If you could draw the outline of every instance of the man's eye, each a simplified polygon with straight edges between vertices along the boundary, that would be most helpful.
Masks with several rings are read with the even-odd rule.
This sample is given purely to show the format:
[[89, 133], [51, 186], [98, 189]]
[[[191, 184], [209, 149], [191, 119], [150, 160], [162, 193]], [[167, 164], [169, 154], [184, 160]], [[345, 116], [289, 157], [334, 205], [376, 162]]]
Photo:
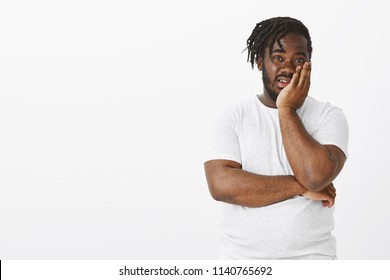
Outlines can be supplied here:
[[275, 55], [274, 60], [279, 61], [283, 61], [283, 58], [280, 56], [276, 56]]
[[295, 60], [295, 63], [304, 63], [306, 60], [302, 58], [299, 58]]

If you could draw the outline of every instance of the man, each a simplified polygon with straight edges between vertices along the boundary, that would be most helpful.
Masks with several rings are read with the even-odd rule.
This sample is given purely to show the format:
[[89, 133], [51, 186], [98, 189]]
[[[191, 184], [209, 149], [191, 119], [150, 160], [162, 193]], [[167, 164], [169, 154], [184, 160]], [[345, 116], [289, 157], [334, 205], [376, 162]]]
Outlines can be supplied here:
[[255, 63], [262, 74], [264, 89], [261, 95], [250, 97], [228, 107], [216, 122], [211, 137], [209, 158], [205, 163], [205, 170], [210, 192], [213, 198], [223, 202], [222, 243], [222, 258], [235, 259], [336, 259], [335, 239], [331, 234], [334, 224], [333, 213], [336, 191], [332, 183], [343, 167], [347, 155], [348, 127], [346, 119], [342, 111], [332, 105], [319, 102], [308, 96], [310, 81], [312, 45], [308, 29], [298, 20], [287, 17], [278, 17], [265, 20], [257, 24], [247, 41], [248, 59], [254, 68]]

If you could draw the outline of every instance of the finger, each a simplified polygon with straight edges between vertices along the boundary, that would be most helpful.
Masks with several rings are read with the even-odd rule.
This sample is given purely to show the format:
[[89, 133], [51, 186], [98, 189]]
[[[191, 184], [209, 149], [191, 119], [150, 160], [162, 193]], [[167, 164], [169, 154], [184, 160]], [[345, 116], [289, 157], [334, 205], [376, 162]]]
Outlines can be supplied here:
[[327, 207], [331, 208], [334, 204], [335, 203], [335, 199], [334, 198], [329, 201], [329, 206]]
[[335, 203], [331, 200], [326, 200], [322, 201], [323, 206], [329, 208], [331, 208], [334, 204]]
[[310, 79], [311, 67], [309, 62], [305, 62], [305, 63], [301, 72], [300, 77], [298, 84], [298, 87], [300, 87], [307, 90], [310, 85]]
[[329, 189], [328, 192], [332, 197], [335, 197], [336, 195], [336, 190], [334, 189]]
[[336, 190], [333, 184], [330, 184], [327, 188], [328, 191], [334, 195], [336, 194]]
[[324, 207], [330, 208], [331, 206], [331, 201], [329, 200], [323, 200], [322, 203]]
[[290, 82], [290, 84], [295, 85], [295, 86], [298, 85], [299, 79], [300, 81], [300, 76], [302, 69], [302, 67], [301, 66], [297, 66], [295, 73], [294, 73], [292, 78]]
[[323, 194], [323, 198], [321, 199], [326, 199], [326, 200], [334, 198], [335, 194], [335, 192], [331, 189], [328, 187], [329, 188], [325, 188], [322, 192]]
[[308, 62], [305, 62], [302, 68], [302, 69], [298, 85], [300, 87], [306, 87], [309, 81], [310, 75], [310, 66]]

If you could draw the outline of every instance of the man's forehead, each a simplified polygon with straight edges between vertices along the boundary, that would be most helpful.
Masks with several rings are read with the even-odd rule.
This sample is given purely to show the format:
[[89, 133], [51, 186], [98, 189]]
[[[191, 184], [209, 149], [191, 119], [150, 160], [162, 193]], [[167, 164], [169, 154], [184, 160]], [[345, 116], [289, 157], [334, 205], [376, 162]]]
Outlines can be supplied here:
[[288, 49], [294, 50], [298, 50], [301, 52], [308, 52], [308, 43], [306, 39], [303, 35], [294, 33], [289, 33], [284, 36], [277, 39], [274, 43], [272, 47], [272, 52], [279, 51], [285, 52]]

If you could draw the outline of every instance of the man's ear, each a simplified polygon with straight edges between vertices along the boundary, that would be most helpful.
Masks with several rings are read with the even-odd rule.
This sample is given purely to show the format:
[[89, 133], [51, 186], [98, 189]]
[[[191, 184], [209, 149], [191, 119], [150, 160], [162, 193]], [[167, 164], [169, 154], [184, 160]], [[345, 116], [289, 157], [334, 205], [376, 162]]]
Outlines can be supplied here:
[[259, 71], [262, 71], [262, 63], [263, 65], [262, 57], [259, 57], [257, 61], [257, 67]]

